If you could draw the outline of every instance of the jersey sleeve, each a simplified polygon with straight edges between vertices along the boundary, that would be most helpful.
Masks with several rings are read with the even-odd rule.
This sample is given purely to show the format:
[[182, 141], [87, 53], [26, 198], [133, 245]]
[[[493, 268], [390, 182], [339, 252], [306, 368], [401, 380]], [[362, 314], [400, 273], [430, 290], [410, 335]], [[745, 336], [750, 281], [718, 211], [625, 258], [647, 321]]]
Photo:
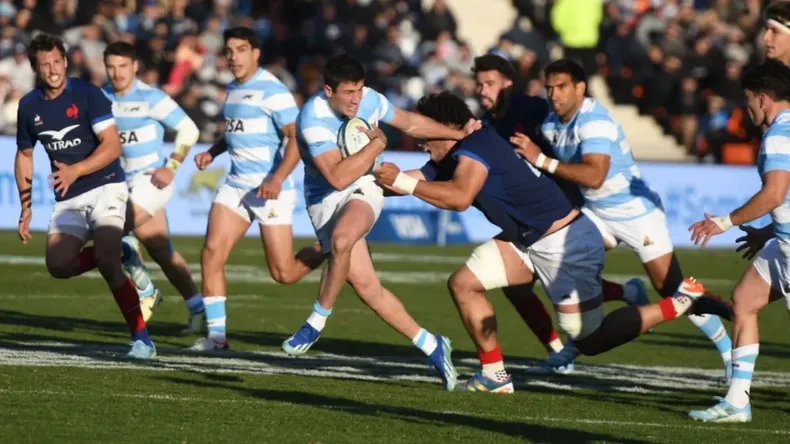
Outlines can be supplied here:
[[297, 105], [292, 93], [283, 84], [278, 88], [276, 88], [274, 94], [267, 98], [264, 98], [263, 107], [272, 117], [278, 129], [295, 122], [299, 112]]
[[87, 115], [92, 127], [93, 132], [97, 135], [107, 128], [116, 125], [112, 111], [112, 104], [103, 91], [99, 88], [93, 85], [88, 85], [88, 106]]
[[420, 168], [420, 171], [423, 175], [426, 181], [434, 181], [438, 173], [438, 167], [434, 161], [428, 161], [424, 166]]
[[149, 116], [171, 130], [175, 130], [176, 128], [183, 120], [188, 118], [184, 110], [169, 96], [161, 90], [153, 90], [148, 97], [149, 105]]
[[492, 136], [490, 131], [486, 130], [479, 130], [478, 132], [474, 133], [463, 140], [458, 148], [453, 155], [456, 157], [463, 156], [470, 158], [480, 163], [485, 166], [487, 170], [491, 171], [491, 163], [489, 159], [490, 154], [489, 154], [487, 149], [491, 144], [495, 144], [498, 141], [490, 140]]
[[601, 154], [612, 155], [618, 139], [618, 125], [609, 119], [591, 117], [580, 121], [578, 131], [580, 142], [580, 150], [582, 155], [589, 154]]
[[310, 155], [314, 158], [324, 153], [338, 148], [337, 143], [337, 135], [325, 122], [320, 119], [312, 117], [306, 117], [301, 126], [300, 134], [306, 145]]
[[32, 130], [26, 113], [24, 105], [21, 102], [17, 112], [17, 133], [16, 138], [18, 151], [32, 148], [35, 146], [37, 140], [36, 136]]
[[763, 146], [765, 155], [764, 172], [767, 172], [779, 170], [790, 171], [790, 137], [778, 135], [769, 135], [763, 139]]
[[382, 94], [376, 91], [376, 97], [379, 103], [379, 109], [380, 115], [379, 120], [385, 123], [390, 124], [395, 114], [395, 108], [389, 100]]

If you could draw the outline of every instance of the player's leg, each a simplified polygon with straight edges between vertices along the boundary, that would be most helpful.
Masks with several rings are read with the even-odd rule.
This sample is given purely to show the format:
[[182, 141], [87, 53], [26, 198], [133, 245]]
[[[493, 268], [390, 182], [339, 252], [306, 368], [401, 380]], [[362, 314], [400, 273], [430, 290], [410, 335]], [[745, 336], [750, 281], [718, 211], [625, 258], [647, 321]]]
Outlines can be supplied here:
[[[645, 270], [657, 292], [663, 297], [672, 296], [683, 283], [684, 276], [673, 247], [667, 226], [664, 212], [656, 210], [636, 220], [612, 224], [614, 229], [637, 254], [644, 265]], [[696, 315], [688, 315], [689, 320], [697, 326], [714, 344], [720, 355], [724, 367], [725, 381], [729, 382], [731, 374], [731, 360], [732, 344], [729, 336], [721, 320], [718, 316], [708, 314]]]
[[86, 196], [87, 193], [71, 199], [55, 203], [51, 217], [46, 244], [45, 260], [46, 268], [51, 276], [58, 279], [68, 279], [96, 268], [94, 246], [83, 247], [86, 241], [91, 235], [84, 209], [89, 203], [90, 196]]
[[210, 210], [206, 235], [201, 254], [202, 290], [208, 334], [206, 338], [199, 339], [190, 349], [197, 351], [225, 350], [229, 347], [226, 337], [226, 312], [225, 307], [227, 296], [225, 266], [232, 249], [248, 230], [251, 223], [251, 216], [242, 204], [242, 197], [245, 192], [224, 184], [218, 191]]
[[[630, 305], [642, 306], [650, 303], [647, 291], [642, 280], [638, 278], [633, 278], [622, 284], [607, 280], [602, 278], [602, 293], [604, 302], [617, 301], [623, 301]], [[583, 207], [582, 212], [597, 228], [604, 242], [604, 247], [606, 251], [613, 249], [619, 244], [617, 233], [612, 232], [608, 224], [587, 207]]]
[[245, 196], [245, 202], [260, 224], [260, 234], [267, 261], [268, 268], [273, 279], [278, 283], [289, 284], [297, 282], [313, 270], [320, 266], [326, 257], [319, 243], [301, 249], [295, 256], [293, 250], [292, 220], [296, 197], [295, 190], [282, 191], [278, 199], [269, 200], [257, 199], [254, 194]]
[[[339, 202], [322, 202], [326, 207], [320, 218], [325, 219], [316, 223], [315, 208], [309, 208], [317, 234], [324, 250], [329, 250], [330, 254], [321, 282], [318, 299], [313, 306], [313, 311], [308, 319], [296, 333], [283, 342], [282, 347], [285, 352], [292, 355], [303, 355], [317, 341], [335, 302], [348, 278], [352, 248], [370, 230], [379, 214], [383, 200], [383, 194], [377, 186], [358, 188], [344, 196], [338, 195]], [[351, 198], [356, 192], [359, 198]]]
[[387, 289], [382, 286], [376, 274], [366, 241], [362, 237], [352, 248], [348, 278], [348, 282], [363, 302], [369, 307], [383, 320], [394, 329], [406, 337], [427, 356], [442, 378], [445, 389], [451, 392], [456, 387], [457, 373], [452, 363], [451, 354], [451, 341], [446, 337], [432, 333], [419, 325], [406, 310], [400, 300]]
[[450, 278], [448, 286], [465, 327], [476, 347], [482, 368], [467, 382], [466, 391], [489, 391], [499, 393], [513, 393], [512, 377], [506, 373], [501, 350], [497, 338], [497, 324], [494, 308], [485, 295], [486, 290], [526, 284], [532, 282], [533, 276], [526, 253], [516, 250], [512, 244], [500, 240], [492, 239], [476, 248], [464, 266], [455, 272]]
[[122, 240], [122, 261], [124, 269], [131, 278], [137, 288], [144, 316], [147, 322], [152, 314], [153, 310], [161, 301], [161, 294], [151, 280], [149, 271], [143, 262], [138, 240], [132, 233], [136, 228], [140, 227], [149, 221], [158, 209], [163, 208], [172, 195], [172, 185], [160, 190], [152, 184], [150, 176], [143, 174], [138, 174], [128, 182], [130, 192], [127, 207], [126, 223], [124, 229], [127, 234]]
[[133, 283], [124, 273], [121, 262], [121, 247], [128, 195], [128, 190], [125, 183], [116, 183], [103, 186], [89, 192], [94, 194], [91, 210], [87, 211], [89, 226], [93, 232], [95, 263], [110, 288], [131, 332], [132, 338], [132, 348], [126, 357], [140, 359], [148, 359], [156, 356], [156, 349], [148, 334], [145, 321], [142, 315], [137, 291]]
[[[189, 321], [183, 334], [199, 334], [205, 331], [204, 307], [202, 294], [198, 289], [193, 279], [189, 265], [180, 253], [173, 248], [169, 235], [169, 231], [166, 213], [164, 208], [159, 208], [147, 222], [135, 229], [134, 234], [144, 245], [149, 255], [160, 267], [167, 278], [182, 296], [189, 312]], [[145, 316], [145, 306], [143, 308]]]
[[788, 295], [783, 293], [782, 287], [788, 280], [787, 263], [776, 242], [771, 242], [760, 254], [734, 289], [732, 301], [733, 315], [733, 339], [735, 347], [733, 351], [733, 374], [726, 397], [714, 406], [705, 410], [693, 410], [689, 414], [693, 419], [708, 422], [751, 422], [750, 393], [751, 382], [757, 357], [759, 353], [759, 334], [758, 313], [771, 301]]
[[534, 291], [534, 283], [527, 284], [502, 288], [502, 292], [514, 307], [519, 315], [528, 327], [535, 335], [543, 346], [550, 354], [558, 352], [562, 349], [562, 343], [556, 331], [553, 326], [553, 322], [551, 316], [546, 309], [544, 305]]

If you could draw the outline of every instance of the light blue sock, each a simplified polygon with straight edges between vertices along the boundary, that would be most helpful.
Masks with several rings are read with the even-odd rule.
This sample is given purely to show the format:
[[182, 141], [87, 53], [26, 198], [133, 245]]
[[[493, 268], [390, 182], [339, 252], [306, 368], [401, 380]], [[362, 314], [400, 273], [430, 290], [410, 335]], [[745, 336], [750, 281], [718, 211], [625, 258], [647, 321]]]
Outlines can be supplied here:
[[739, 347], [733, 350], [733, 375], [729, 390], [725, 398], [728, 403], [738, 408], [742, 408], [749, 404], [751, 382], [757, 357], [759, 353], [759, 343]]
[[720, 318], [709, 314], [702, 315], [692, 315], [688, 317], [714, 344], [721, 355], [723, 361], [727, 362], [732, 360], [732, 342]]
[[226, 296], [207, 296], [203, 300], [208, 328], [208, 338], [221, 343], [226, 342], [226, 312], [225, 308]]

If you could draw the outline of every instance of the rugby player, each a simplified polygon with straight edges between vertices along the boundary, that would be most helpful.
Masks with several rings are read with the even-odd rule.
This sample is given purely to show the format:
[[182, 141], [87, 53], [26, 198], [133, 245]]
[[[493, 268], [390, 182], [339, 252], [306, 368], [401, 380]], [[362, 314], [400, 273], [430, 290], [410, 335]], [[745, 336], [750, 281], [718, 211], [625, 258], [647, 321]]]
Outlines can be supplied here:
[[[144, 316], [147, 322], [162, 296], [153, 284], [140, 258], [135, 238], [140, 240], [150, 255], [184, 299], [190, 315], [185, 333], [201, 331], [205, 322], [199, 322], [203, 307], [202, 294], [198, 292], [186, 260], [173, 247], [169, 237], [165, 206], [172, 196], [175, 174], [191, 148], [199, 139], [199, 129], [176, 102], [160, 89], [148, 85], [135, 78], [139, 67], [135, 49], [131, 44], [119, 41], [109, 44], [104, 51], [104, 63], [110, 83], [103, 90], [113, 104], [113, 111], [123, 147], [121, 162], [125, 172], [130, 201], [127, 206], [126, 231], [134, 231], [134, 236], [124, 236], [124, 266], [138, 289]], [[176, 132], [174, 152], [167, 158], [162, 150], [165, 128]]]
[[[586, 87], [585, 76], [580, 64], [563, 58], [545, 67], [546, 85], [552, 111], [542, 125], [541, 131], [553, 148], [553, 157], [545, 155], [526, 134], [518, 132], [510, 138], [520, 155], [537, 168], [579, 186], [584, 198], [583, 212], [593, 221], [600, 231], [607, 250], [622, 242], [637, 254], [656, 291], [663, 297], [671, 297], [685, 279], [674, 251], [660, 198], [641, 176], [621, 127], [603, 106], [593, 99], [585, 97]], [[731, 373], [731, 341], [719, 317], [708, 315], [694, 315], [688, 317], [715, 344], [724, 365], [725, 380], [729, 381]], [[569, 360], [577, 353], [572, 344], [566, 344], [565, 350], [547, 360], [556, 366], [563, 364], [563, 360]]]
[[[497, 237], [476, 248], [464, 266], [451, 275], [448, 285], [462, 319], [478, 350], [482, 370], [473, 375], [466, 385], [466, 390], [513, 393], [512, 377], [505, 370], [501, 351], [496, 338], [496, 317], [492, 306], [485, 296], [487, 290], [530, 283], [538, 276], [556, 309], [559, 324], [583, 354], [597, 355], [632, 340], [656, 325], [683, 315], [695, 305], [719, 304], [703, 295], [703, 287], [691, 279], [682, 281], [676, 294], [652, 305], [623, 307], [604, 316], [600, 273], [604, 259], [604, 247], [599, 230], [587, 216], [572, 205], [556, 183], [531, 165], [521, 161], [511, 145], [490, 128], [482, 128], [460, 141], [428, 137], [421, 143], [432, 159], [420, 170], [401, 172], [395, 164], [384, 163], [373, 172], [379, 183], [400, 194], [411, 194], [439, 208], [463, 211], [474, 205], [488, 220], [502, 230]], [[417, 105], [418, 112], [457, 130], [473, 115], [463, 100], [446, 92], [423, 97]]]
[[226, 301], [227, 295], [225, 265], [232, 249], [247, 231], [254, 220], [260, 225], [260, 235], [269, 270], [274, 280], [281, 283], [297, 282], [325, 259], [318, 247], [305, 247], [294, 258], [293, 249], [292, 220], [296, 197], [293, 180], [290, 176], [299, 161], [295, 135], [295, 121], [298, 109], [292, 94], [273, 74], [259, 66], [260, 42], [254, 30], [244, 27], [235, 27], [224, 31], [224, 51], [235, 80], [228, 85], [224, 108], [225, 134], [207, 151], [197, 155], [194, 160], [199, 169], [204, 169], [218, 156], [227, 151], [231, 158], [231, 170], [226, 181], [219, 189], [210, 210], [207, 231], [201, 255], [204, 312], [208, 328], [208, 336], [198, 340], [191, 348], [196, 351], [225, 350], [229, 348], [226, 336]]
[[[33, 169], [33, 149], [38, 141], [42, 144], [51, 162], [52, 173], [49, 177], [55, 193], [55, 202], [48, 231], [45, 256], [47, 270], [55, 279], [67, 279], [97, 268], [108, 285], [129, 328], [132, 339], [132, 346], [126, 357], [146, 360], [156, 356], [156, 349], [148, 334], [134, 283], [124, 273], [121, 262], [121, 247], [128, 195], [124, 173], [119, 160], [122, 149], [110, 102], [99, 88], [83, 80], [66, 77], [67, 62], [64, 44], [58, 37], [43, 33], [33, 39], [28, 48], [28, 56], [40, 84], [20, 100], [18, 112], [15, 174], [22, 207], [19, 223], [20, 240], [25, 244], [31, 239], [29, 228], [32, 216], [31, 200]], [[93, 245], [85, 247], [87, 240], [93, 240]]]
[[762, 248], [767, 238], [774, 238], [752, 263], [733, 290], [732, 304], [733, 316], [733, 373], [727, 394], [714, 406], [705, 410], [692, 410], [689, 415], [694, 419], [709, 422], [751, 422], [750, 388], [759, 348], [759, 330], [758, 313], [772, 301], [783, 298], [790, 307], [790, 197], [788, 190], [790, 183], [790, 68], [777, 59], [767, 59], [763, 64], [745, 72], [742, 81], [746, 96], [749, 116], [756, 126], [767, 128], [762, 137], [757, 168], [763, 187], [745, 204], [724, 216], [705, 215], [705, 219], [690, 226], [692, 241], [704, 247], [711, 237], [722, 233], [733, 227], [754, 221], [769, 213], [773, 223], [747, 233], [745, 244], [754, 254]]

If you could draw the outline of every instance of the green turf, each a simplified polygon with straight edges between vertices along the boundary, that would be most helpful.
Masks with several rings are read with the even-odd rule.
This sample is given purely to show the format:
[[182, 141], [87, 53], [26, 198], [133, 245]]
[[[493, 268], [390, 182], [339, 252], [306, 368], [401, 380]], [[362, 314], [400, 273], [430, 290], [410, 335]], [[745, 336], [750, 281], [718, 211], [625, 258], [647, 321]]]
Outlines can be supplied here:
[[[22, 362], [37, 352], [38, 360], [23, 366], [0, 362], [0, 442], [16, 443], [37, 442], [165, 443], [266, 442], [478, 442], [489, 441], [581, 443], [592, 442], [787, 442], [790, 438], [790, 390], [775, 381], [790, 380], [788, 314], [781, 301], [761, 314], [762, 341], [756, 381], [769, 386], [752, 388], [753, 423], [728, 426], [697, 424], [686, 419], [687, 410], [711, 405], [713, 395], [723, 395], [725, 389], [696, 384], [719, 371], [720, 359], [712, 346], [686, 319], [664, 325], [633, 343], [594, 358], [580, 358], [579, 364], [677, 367], [710, 369], [706, 374], [662, 373], [663, 386], [650, 385], [651, 369], [624, 367], [622, 381], [613, 375], [602, 382], [590, 374], [553, 378], [518, 384], [515, 396], [443, 392], [435, 381], [421, 382], [423, 356], [404, 338], [394, 332], [361, 304], [349, 289], [345, 289], [323, 335], [309, 355], [314, 358], [328, 352], [348, 361], [289, 359], [276, 354], [280, 343], [305, 321], [317, 292], [317, 282], [284, 286], [235, 280], [229, 281], [228, 321], [229, 339], [235, 351], [258, 351], [266, 354], [236, 353], [226, 361], [191, 361], [178, 351], [197, 338], [178, 336], [186, 318], [185, 306], [169, 284], [157, 281], [166, 296], [148, 329], [160, 348], [161, 362], [116, 369], [113, 351], [122, 351], [127, 340], [125, 326], [102, 280], [89, 277], [60, 281], [49, 278], [42, 264], [7, 264], [11, 256], [43, 257], [43, 234], [36, 234], [31, 245], [20, 246], [13, 233], [0, 233], [6, 270], [0, 277], [0, 350]], [[475, 353], [442, 282], [422, 284], [386, 284], [424, 327], [452, 337], [457, 361], [466, 377], [472, 372]], [[507, 362], [518, 363], [514, 376], [518, 382], [527, 380], [523, 370], [546, 355], [500, 293], [490, 294], [499, 318], [500, 340]], [[726, 295], [748, 264], [731, 251], [683, 251], [679, 256], [687, 274], [716, 282], [708, 289]], [[459, 265], [450, 261], [418, 262], [402, 255], [467, 256], [472, 247], [433, 248], [373, 245], [373, 253], [401, 255], [400, 262], [378, 261], [377, 268], [384, 272], [434, 272], [447, 275]], [[256, 238], [243, 240], [229, 262], [234, 266], [251, 265], [266, 269]], [[641, 266], [631, 253], [616, 251], [609, 253], [605, 274], [641, 274]], [[201, 239], [177, 238], [175, 244], [190, 262], [198, 262]], [[393, 365], [359, 364], [353, 356], [385, 360]], [[45, 343], [78, 344], [74, 347], [41, 345]]]

